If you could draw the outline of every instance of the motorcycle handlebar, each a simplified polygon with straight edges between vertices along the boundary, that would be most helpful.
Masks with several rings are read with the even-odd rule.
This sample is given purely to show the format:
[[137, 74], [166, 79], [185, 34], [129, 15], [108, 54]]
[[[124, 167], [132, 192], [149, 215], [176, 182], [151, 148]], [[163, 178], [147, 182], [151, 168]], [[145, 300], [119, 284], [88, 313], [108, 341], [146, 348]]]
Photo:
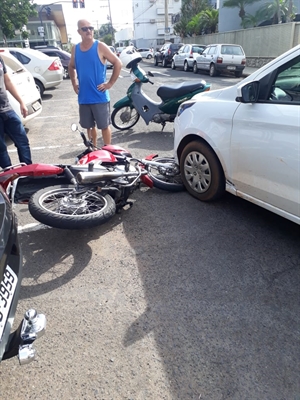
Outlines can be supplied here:
[[155, 83], [149, 80], [148, 81], [149, 83], [153, 85]]

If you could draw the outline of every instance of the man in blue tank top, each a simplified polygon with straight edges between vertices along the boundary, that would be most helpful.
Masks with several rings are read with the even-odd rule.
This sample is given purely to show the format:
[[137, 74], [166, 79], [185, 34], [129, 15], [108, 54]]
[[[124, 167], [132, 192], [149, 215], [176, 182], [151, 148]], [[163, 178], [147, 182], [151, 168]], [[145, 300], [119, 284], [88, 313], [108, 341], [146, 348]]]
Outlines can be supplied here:
[[[78, 96], [80, 124], [82, 127], [88, 129], [89, 138], [92, 139], [94, 145], [97, 146], [97, 134], [96, 127], [102, 130], [102, 135], [104, 144], [111, 144], [111, 139], [110, 98], [108, 90], [113, 86], [117, 79], [121, 70], [122, 64], [118, 57], [113, 53], [105, 43], [94, 40], [94, 28], [89, 21], [82, 19], [77, 22], [78, 32], [81, 37], [81, 42], [72, 48], [69, 66], [69, 75], [75, 92]], [[113, 66], [113, 72], [108, 82], [106, 80], [106, 65], [107, 59]]]

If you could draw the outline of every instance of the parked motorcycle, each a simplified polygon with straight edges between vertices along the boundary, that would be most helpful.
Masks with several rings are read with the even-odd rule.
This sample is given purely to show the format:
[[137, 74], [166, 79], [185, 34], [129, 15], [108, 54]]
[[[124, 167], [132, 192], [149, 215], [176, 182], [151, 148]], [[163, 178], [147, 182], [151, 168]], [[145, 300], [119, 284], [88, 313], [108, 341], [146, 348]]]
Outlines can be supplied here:
[[86, 137], [84, 133], [79, 131], [74, 123], [71, 130], [79, 132], [87, 149], [77, 156], [75, 165], [52, 165], [46, 164], [18, 165], [0, 172], [0, 184], [5, 188], [13, 203], [21, 203], [28, 202], [29, 211], [36, 220], [53, 227], [67, 229], [78, 229], [87, 228], [104, 223], [123, 207], [132, 204], [128, 199], [131, 193], [143, 183], [150, 187], [154, 186], [164, 190], [173, 191], [183, 190], [179, 168], [172, 158], [160, 158], [155, 155], [151, 155], [144, 159], [133, 158], [129, 152], [119, 146], [110, 145], [104, 146], [100, 149], [94, 147]]
[[122, 51], [120, 58], [124, 66], [131, 69], [131, 75], [134, 82], [130, 86], [127, 91], [127, 95], [113, 105], [114, 109], [111, 116], [112, 123], [115, 128], [119, 130], [126, 130], [134, 126], [138, 121], [141, 115], [147, 125], [151, 122], [162, 124], [162, 131], [167, 122], [173, 122], [176, 116], [179, 107], [181, 103], [192, 98], [196, 94], [210, 90], [211, 86], [203, 80], [192, 83], [186, 82], [170, 86], [164, 85], [159, 87], [157, 94], [160, 98], [162, 102], [157, 102], [148, 97], [143, 91], [142, 87], [144, 83], [154, 84], [149, 80], [148, 76], [154, 77], [151, 72], [146, 73], [138, 64], [143, 58], [137, 53], [133, 47], [129, 46]]

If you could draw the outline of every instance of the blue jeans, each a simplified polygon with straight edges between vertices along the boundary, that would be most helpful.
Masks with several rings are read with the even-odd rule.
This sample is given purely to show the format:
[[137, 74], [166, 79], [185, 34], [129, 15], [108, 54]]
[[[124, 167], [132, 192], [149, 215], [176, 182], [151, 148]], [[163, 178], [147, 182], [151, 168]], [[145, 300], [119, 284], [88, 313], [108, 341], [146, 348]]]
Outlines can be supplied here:
[[7, 151], [7, 148], [5, 140], [5, 132], [9, 137], [14, 143], [18, 151], [19, 161], [28, 164], [32, 164], [30, 148], [29, 143], [25, 129], [18, 115], [12, 109], [6, 112], [0, 113], [0, 167], [5, 168], [11, 165], [11, 161]]

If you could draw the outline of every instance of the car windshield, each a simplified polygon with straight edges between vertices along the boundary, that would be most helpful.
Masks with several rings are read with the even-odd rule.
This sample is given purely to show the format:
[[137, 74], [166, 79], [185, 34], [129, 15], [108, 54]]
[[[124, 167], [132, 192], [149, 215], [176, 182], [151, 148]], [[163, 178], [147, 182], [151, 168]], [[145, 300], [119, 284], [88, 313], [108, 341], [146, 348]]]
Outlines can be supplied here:
[[239, 46], [230, 46], [222, 45], [221, 50], [221, 54], [232, 55], [244, 55], [242, 48]]

